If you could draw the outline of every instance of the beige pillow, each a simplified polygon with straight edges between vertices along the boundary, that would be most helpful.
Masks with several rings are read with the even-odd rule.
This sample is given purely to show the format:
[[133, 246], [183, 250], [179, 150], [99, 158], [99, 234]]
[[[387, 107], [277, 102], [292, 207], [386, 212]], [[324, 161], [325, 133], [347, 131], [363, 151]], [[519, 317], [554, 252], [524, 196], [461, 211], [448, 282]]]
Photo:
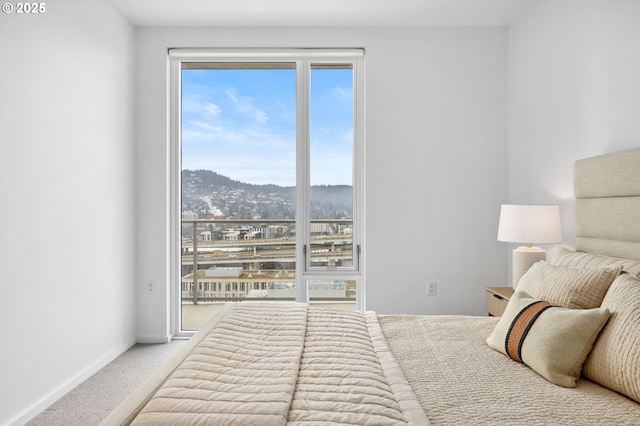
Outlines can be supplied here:
[[592, 253], [574, 251], [562, 246], [556, 246], [550, 253], [547, 259], [551, 265], [569, 267], [586, 267], [613, 266], [622, 265], [622, 271], [640, 278], [640, 260], [632, 260], [605, 256]]
[[604, 386], [614, 390], [640, 402], [640, 279], [624, 274], [614, 281], [601, 306], [610, 310], [612, 316], [594, 345], [593, 350], [585, 362], [584, 376]]
[[604, 266], [591, 268], [554, 266], [544, 261], [540, 261], [534, 264], [522, 277], [518, 284], [517, 289], [526, 292], [535, 298], [547, 301], [556, 305], [577, 309], [586, 309], [599, 307], [609, 287], [613, 281], [621, 272], [621, 266]]
[[609, 312], [606, 308], [584, 309], [572, 309], [550, 305], [548, 302], [541, 301], [522, 291], [516, 291], [510, 300], [503, 315], [487, 340], [489, 346], [519, 362], [523, 363], [551, 382], [564, 387], [573, 388], [580, 377], [582, 366], [587, 357], [598, 334], [609, 318]]

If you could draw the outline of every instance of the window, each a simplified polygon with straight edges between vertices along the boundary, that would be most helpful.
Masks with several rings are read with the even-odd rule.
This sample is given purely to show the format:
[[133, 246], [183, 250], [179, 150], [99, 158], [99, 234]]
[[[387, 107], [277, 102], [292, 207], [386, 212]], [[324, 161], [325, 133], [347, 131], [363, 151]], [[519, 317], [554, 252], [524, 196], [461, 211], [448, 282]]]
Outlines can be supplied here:
[[[171, 75], [172, 192], [174, 239], [174, 329], [195, 331], [223, 302], [249, 300], [293, 300], [312, 303], [333, 303], [352, 309], [364, 309], [362, 277], [363, 253], [363, 152], [364, 140], [363, 51], [356, 49], [328, 50], [321, 49], [261, 50], [249, 51], [172, 49], [170, 53]], [[197, 291], [199, 282], [211, 276], [227, 282], [225, 294]], [[249, 285], [257, 279], [262, 285]], [[233, 293], [228, 287], [233, 278]]]

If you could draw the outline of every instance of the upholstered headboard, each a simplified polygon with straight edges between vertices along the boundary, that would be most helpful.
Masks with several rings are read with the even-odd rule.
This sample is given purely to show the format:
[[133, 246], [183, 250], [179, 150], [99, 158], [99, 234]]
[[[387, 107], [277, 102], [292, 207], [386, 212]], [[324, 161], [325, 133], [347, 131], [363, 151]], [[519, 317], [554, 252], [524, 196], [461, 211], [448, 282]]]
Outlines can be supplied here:
[[574, 168], [574, 191], [576, 199], [576, 250], [629, 259], [640, 260], [640, 148], [588, 158], [576, 161]]

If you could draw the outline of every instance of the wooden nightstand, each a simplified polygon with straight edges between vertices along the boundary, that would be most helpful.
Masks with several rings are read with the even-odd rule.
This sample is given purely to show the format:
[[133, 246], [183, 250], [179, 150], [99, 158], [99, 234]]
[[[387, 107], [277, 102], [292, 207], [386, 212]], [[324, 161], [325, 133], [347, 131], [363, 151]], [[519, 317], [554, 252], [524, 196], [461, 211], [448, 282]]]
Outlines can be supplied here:
[[489, 316], [501, 316], [505, 309], [511, 296], [513, 295], [514, 291], [512, 287], [488, 287], [486, 290], [486, 305], [487, 311]]

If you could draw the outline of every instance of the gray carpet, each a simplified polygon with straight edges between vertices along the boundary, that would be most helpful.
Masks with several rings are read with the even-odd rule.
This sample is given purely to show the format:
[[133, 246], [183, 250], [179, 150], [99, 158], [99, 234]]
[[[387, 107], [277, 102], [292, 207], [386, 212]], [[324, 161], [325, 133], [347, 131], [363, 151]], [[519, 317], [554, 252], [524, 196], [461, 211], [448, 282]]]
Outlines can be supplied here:
[[54, 426], [58, 425], [71, 426], [89, 426], [98, 424], [118, 405], [156, 370], [187, 342], [187, 340], [175, 340], [166, 344], [137, 344], [67, 394], [27, 424], [29, 426]]

